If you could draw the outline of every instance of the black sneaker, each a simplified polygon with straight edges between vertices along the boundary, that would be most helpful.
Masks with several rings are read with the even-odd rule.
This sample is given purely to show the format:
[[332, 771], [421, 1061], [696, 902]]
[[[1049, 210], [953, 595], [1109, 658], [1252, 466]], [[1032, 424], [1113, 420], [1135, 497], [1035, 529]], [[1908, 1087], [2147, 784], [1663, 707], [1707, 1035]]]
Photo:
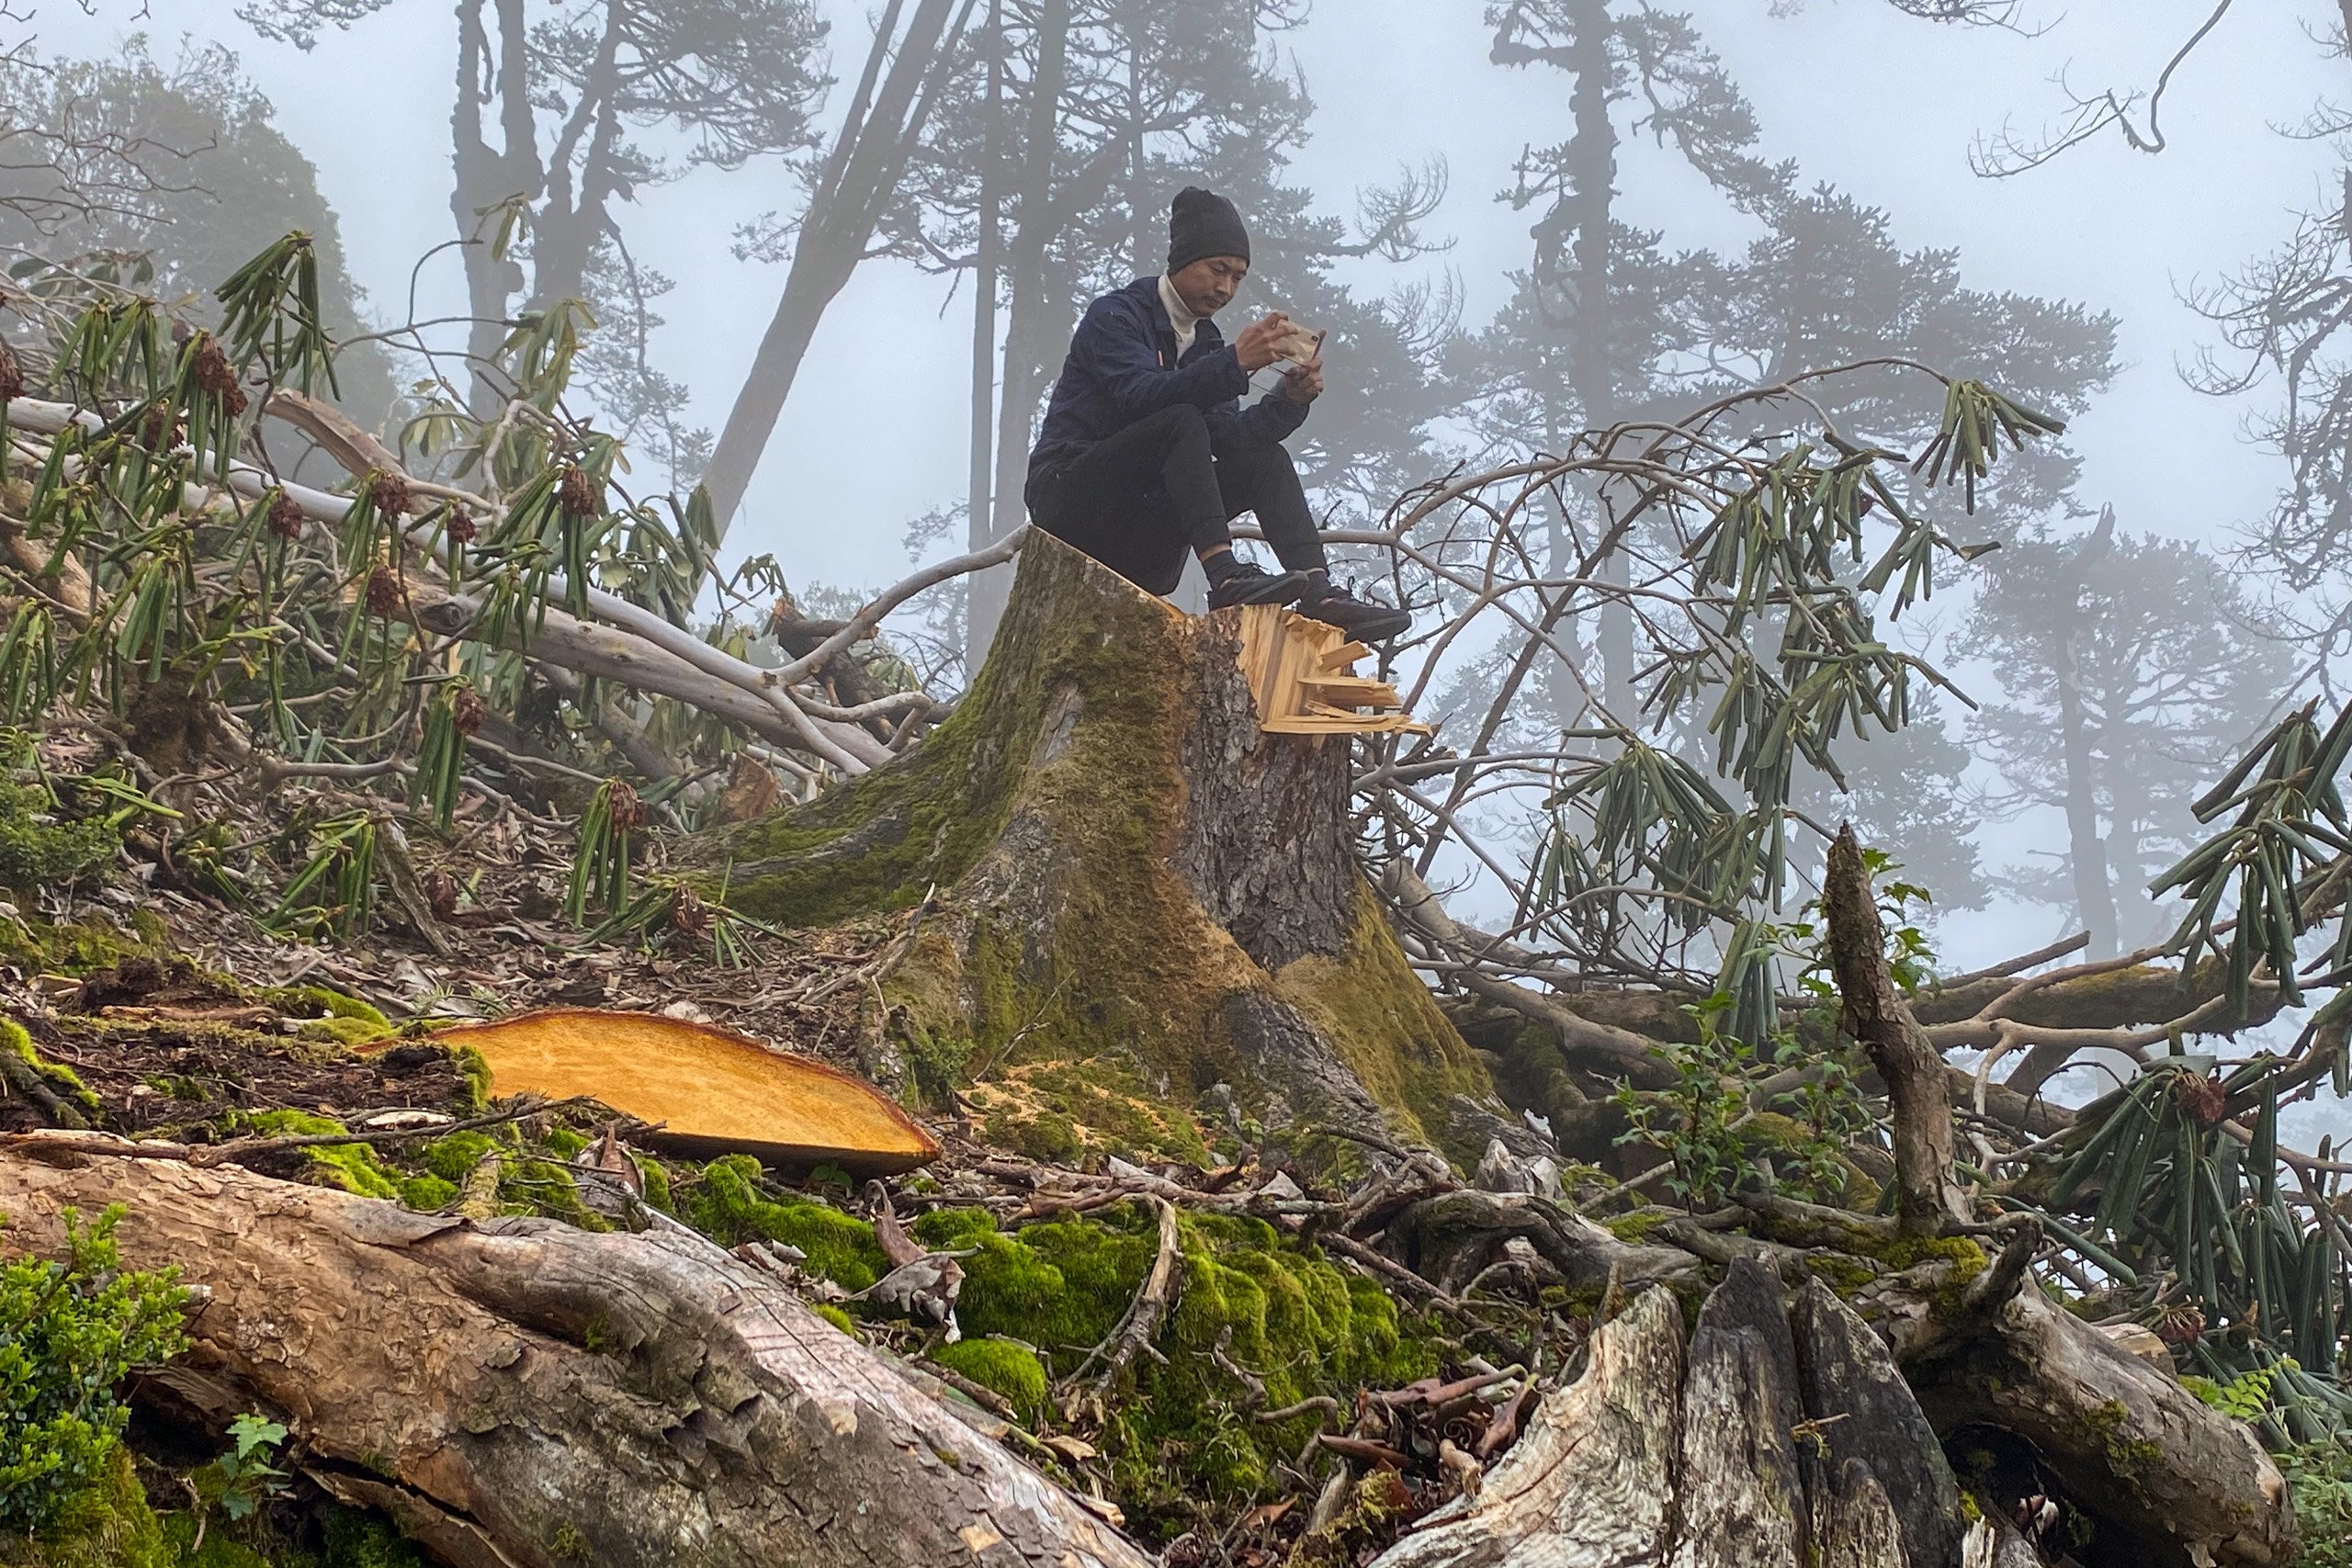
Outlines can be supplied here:
[[1359, 598], [1345, 588], [1324, 581], [1314, 581], [1297, 604], [1301, 614], [1343, 629], [1352, 640], [1371, 643], [1387, 640], [1410, 630], [1413, 622], [1410, 612]]
[[1250, 604], [1288, 604], [1296, 602], [1309, 586], [1306, 573], [1291, 571], [1272, 575], [1252, 562], [1238, 561], [1209, 588], [1207, 604], [1212, 610]]

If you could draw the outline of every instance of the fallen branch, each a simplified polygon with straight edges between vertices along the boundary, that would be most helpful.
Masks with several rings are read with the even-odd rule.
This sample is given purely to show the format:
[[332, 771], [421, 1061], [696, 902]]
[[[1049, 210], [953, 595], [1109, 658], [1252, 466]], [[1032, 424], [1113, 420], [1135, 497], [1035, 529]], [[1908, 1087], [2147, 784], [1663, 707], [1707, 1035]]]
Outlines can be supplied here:
[[1104, 1368], [1100, 1381], [1110, 1383], [1150, 1347], [1174, 1301], [1182, 1257], [1176, 1208], [1164, 1198], [1154, 1198], [1159, 1217], [1158, 1247], [1155, 1259], [1142, 1285], [1118, 1325], [1106, 1339], [1093, 1348], [1070, 1380], [1081, 1380], [1099, 1359]]

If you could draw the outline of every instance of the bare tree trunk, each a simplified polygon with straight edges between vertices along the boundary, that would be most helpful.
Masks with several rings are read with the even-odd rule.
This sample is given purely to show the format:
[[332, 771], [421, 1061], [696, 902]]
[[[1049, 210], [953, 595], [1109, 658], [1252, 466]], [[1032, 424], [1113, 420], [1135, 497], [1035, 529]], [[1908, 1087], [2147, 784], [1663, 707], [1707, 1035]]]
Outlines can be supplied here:
[[[991, 538], [1001, 538], [1024, 521], [1026, 467], [1032, 427], [1046, 377], [1045, 366], [1060, 314], [1051, 295], [1047, 252], [1054, 224], [1054, 176], [1060, 139], [1059, 109], [1072, 13], [1071, 0], [1045, 0], [1037, 26], [1037, 52], [1023, 136], [1023, 165], [1019, 183], [1019, 224], [1010, 248], [1011, 310], [1005, 346], [997, 434], [996, 477]], [[1012, 583], [1009, 568], [975, 575], [970, 581], [969, 644], [983, 660], [992, 643]]]
[[275, 1180], [232, 1167], [200, 1170], [171, 1161], [66, 1156], [70, 1168], [0, 1155], [0, 1200], [11, 1245], [53, 1255], [64, 1247], [62, 1211], [126, 1207], [118, 1235], [129, 1268], [175, 1267], [206, 1296], [189, 1324], [195, 1349], [155, 1379], [183, 1401], [221, 1418], [258, 1405], [282, 1416], [300, 1445], [300, 1463], [334, 1495], [384, 1510], [442, 1559], [464, 1568], [561, 1568], [694, 1562], [716, 1568], [895, 1568], [912, 1563], [1076, 1564], [1090, 1568], [1149, 1568], [1146, 1553], [770, 1280], [694, 1235], [592, 1234], [548, 1220], [427, 1217], [379, 1201]]
[[[704, 479], [721, 538], [731, 523], [778, 419], [823, 312], [844, 287], [860, 261], [935, 102], [952, 50], [942, 49], [954, 0], [919, 0], [869, 116], [852, 115], [829, 164], [828, 177], [811, 197], [781, 298], [719, 436]], [[877, 32], [869, 63], [869, 79], [892, 41], [887, 28]]]
[[2111, 548], [2113, 516], [2112, 508], [2103, 510], [2100, 524], [2075, 559], [2076, 613], [2063, 626], [2052, 628], [2052, 660], [2060, 709], [2064, 784], [2064, 812], [2069, 832], [2069, 865], [2078, 910], [2091, 939], [2087, 954], [2092, 959], [2114, 957], [2120, 951], [2118, 917], [2105, 841], [2100, 835], [2091, 751], [2076, 660], [2075, 638], [2082, 623], [2079, 597], [2086, 570]]
[[[584, 299], [588, 264], [607, 231], [605, 202], [614, 190], [613, 161], [619, 130], [617, 115], [618, 60], [623, 18], [621, 0], [606, 0], [604, 33], [580, 91], [579, 100], [551, 151], [547, 168], [548, 198], [537, 215], [533, 241], [532, 309], [543, 310], [567, 299]], [[582, 136], [588, 139], [576, 182], [571, 164]]]
[[[491, 417], [498, 398], [482, 371], [503, 340], [508, 299], [525, 287], [520, 265], [491, 254], [491, 224], [481, 210], [515, 196], [535, 197], [541, 183], [526, 77], [524, 0], [496, 0], [500, 46], [494, 60], [483, 22], [482, 0], [459, 0], [456, 104], [452, 115], [454, 182], [450, 200], [468, 287], [468, 355], [472, 368], [468, 404], [478, 416]], [[486, 76], [498, 95], [504, 152], [493, 152], [482, 134]]]
[[[1575, 127], [1567, 155], [1568, 197], [1575, 226], [1573, 258], [1576, 292], [1569, 352], [1571, 378], [1585, 429], [1604, 430], [1613, 422], [1614, 387], [1609, 344], [1610, 316], [1609, 289], [1616, 139], [1608, 102], [1613, 69], [1609, 48], [1611, 22], [1607, 0], [1576, 0], [1567, 63], [1575, 77], [1570, 107]], [[1596, 641], [1602, 670], [1604, 699], [1616, 720], [1631, 725], [1636, 710], [1632, 690], [1634, 663], [1632, 610], [1622, 593], [1612, 593], [1601, 605]], [[1630, 569], [1623, 547], [1610, 550], [1598, 564], [1598, 576], [1619, 590], [1630, 584]], [[1610, 533], [1608, 488], [1604, 480], [1593, 492], [1603, 513], [1593, 525], [1596, 536]]]
[[[1004, 54], [1002, 0], [990, 0], [985, 45], [989, 51], [978, 204], [979, 229], [976, 262], [967, 548], [977, 551], [990, 543], [994, 524], [994, 398], [997, 367], [997, 310], [1001, 244], [1001, 180]], [[976, 673], [988, 649], [976, 629], [972, 610], [976, 588], [967, 582], [964, 664], [967, 682]]]
[[2070, 1501], [2096, 1515], [2109, 1561], [2159, 1564], [2205, 1562], [2267, 1568], [2294, 1562], [2298, 1530], [2286, 1482], [2248, 1426], [2207, 1408], [2166, 1369], [2134, 1357], [2028, 1284], [1994, 1313], [1988, 1329], [1924, 1365], [1906, 1360], [1906, 1371], [1930, 1418], [1945, 1433], [1973, 1425], [1988, 1426], [2023, 1438], [2051, 1472], [2062, 1478]]
[[1824, 899], [1835, 974], [1844, 1003], [1843, 1027], [1861, 1043], [1888, 1090], [1898, 1188], [1898, 1216], [1907, 1232], [1931, 1235], [1973, 1220], [1967, 1198], [1952, 1179], [1954, 1140], [1947, 1068], [1894, 985], [1884, 953], [1884, 936], [1868, 869], [1849, 824], [1843, 827], [1830, 848], [1825, 878]]

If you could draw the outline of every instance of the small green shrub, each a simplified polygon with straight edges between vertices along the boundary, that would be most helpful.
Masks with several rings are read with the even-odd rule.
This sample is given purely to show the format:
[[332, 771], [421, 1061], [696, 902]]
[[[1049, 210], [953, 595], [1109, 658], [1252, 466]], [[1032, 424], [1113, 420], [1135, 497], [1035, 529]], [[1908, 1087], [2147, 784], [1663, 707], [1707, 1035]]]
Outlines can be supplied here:
[[96, 817], [80, 820], [60, 819], [58, 802], [42, 784], [20, 782], [13, 771], [29, 759], [29, 747], [17, 745], [17, 732], [10, 731], [0, 740], [0, 885], [21, 890], [84, 884], [112, 862], [120, 843], [120, 822], [112, 817]]
[[2278, 1456], [2290, 1485], [2303, 1546], [2296, 1561], [2303, 1568], [2352, 1568], [2352, 1446], [2332, 1438], [2295, 1448]]
[[101, 1483], [128, 1416], [114, 1391], [131, 1368], [165, 1360], [186, 1347], [176, 1272], [122, 1271], [113, 1233], [122, 1212], [118, 1205], [86, 1225], [74, 1209], [64, 1211], [69, 1257], [63, 1263], [26, 1257], [0, 1264], [0, 1529], [30, 1531], [47, 1528], [72, 1499]]

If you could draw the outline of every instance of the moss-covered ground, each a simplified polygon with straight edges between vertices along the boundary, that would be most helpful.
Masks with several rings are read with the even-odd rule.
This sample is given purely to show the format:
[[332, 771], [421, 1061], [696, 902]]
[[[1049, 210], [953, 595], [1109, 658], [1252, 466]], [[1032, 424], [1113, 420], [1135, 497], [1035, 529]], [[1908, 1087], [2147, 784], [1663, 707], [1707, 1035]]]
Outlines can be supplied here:
[[[97, 1483], [70, 1502], [51, 1526], [34, 1537], [0, 1533], [0, 1568], [429, 1568], [430, 1560], [378, 1515], [336, 1505], [314, 1494], [296, 1495], [242, 1521], [230, 1520], [218, 1506], [208, 1506], [200, 1520], [172, 1475], [134, 1461], [129, 1449], [118, 1449], [107, 1472]], [[170, 1499], [161, 1507], [151, 1490]]]
[[[1271, 1423], [1257, 1416], [1323, 1394], [1351, 1404], [1359, 1389], [1394, 1388], [1437, 1371], [1442, 1349], [1430, 1325], [1400, 1310], [1385, 1291], [1253, 1218], [1186, 1213], [1179, 1221], [1184, 1269], [1178, 1302], [1156, 1345], [1163, 1359], [1144, 1358], [1101, 1402], [1101, 1422], [1085, 1424], [1110, 1471], [1114, 1498], [1150, 1533], [1169, 1532], [1270, 1493], [1278, 1469], [1317, 1427], [1314, 1412]], [[1138, 1202], [1004, 1232], [983, 1208], [939, 1207], [914, 1218], [910, 1232], [928, 1247], [965, 1252], [959, 1345], [929, 1344], [922, 1354], [1002, 1397], [1024, 1421], [1052, 1419], [1049, 1392], [1069, 1383], [1129, 1309], [1158, 1252], [1156, 1214]], [[733, 1156], [673, 1179], [679, 1214], [723, 1243], [763, 1238], [800, 1248], [808, 1272], [854, 1292], [869, 1288], [888, 1268], [868, 1224], [821, 1201], [782, 1190], [749, 1159]], [[893, 1325], [854, 1300], [846, 1313], [865, 1332]], [[1262, 1396], [1217, 1358], [1262, 1382]]]

